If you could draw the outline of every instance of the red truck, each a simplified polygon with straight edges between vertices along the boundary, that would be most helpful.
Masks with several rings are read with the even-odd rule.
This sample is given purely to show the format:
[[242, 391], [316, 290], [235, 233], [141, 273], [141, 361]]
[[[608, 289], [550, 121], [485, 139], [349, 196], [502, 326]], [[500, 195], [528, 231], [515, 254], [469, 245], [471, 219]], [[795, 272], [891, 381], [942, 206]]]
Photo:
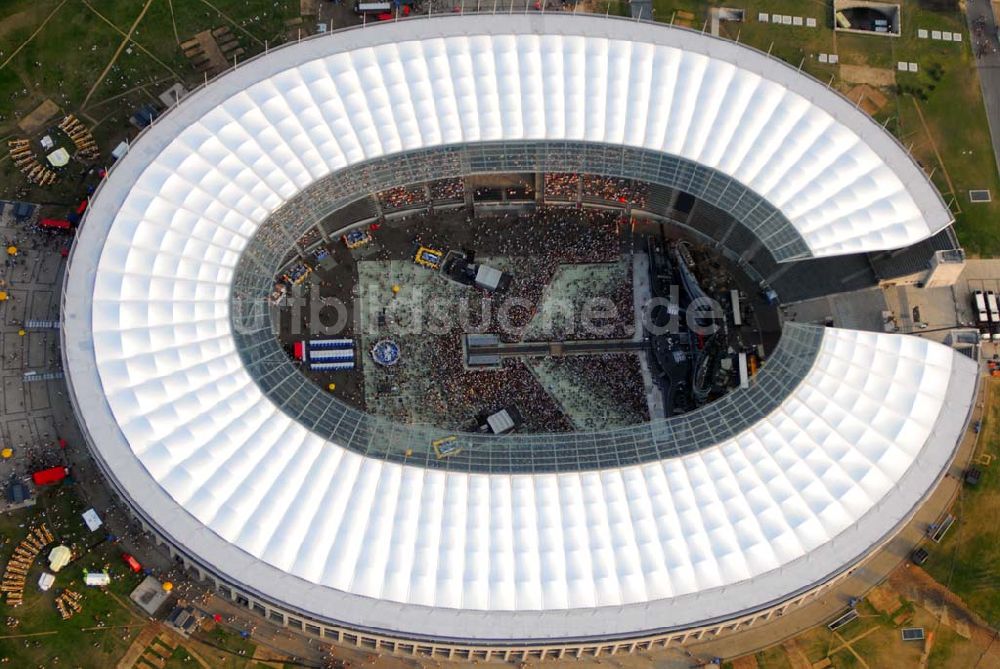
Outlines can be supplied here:
[[42, 218], [39, 223], [39, 227], [46, 230], [66, 232], [72, 230], [72, 225], [68, 220], [62, 219]]
[[59, 466], [37, 471], [32, 474], [33, 483], [37, 486], [46, 485], [56, 483], [65, 479], [69, 472], [68, 467]]
[[138, 573], [142, 571], [142, 566], [131, 554], [127, 553], [122, 553], [121, 558], [128, 566], [133, 572]]

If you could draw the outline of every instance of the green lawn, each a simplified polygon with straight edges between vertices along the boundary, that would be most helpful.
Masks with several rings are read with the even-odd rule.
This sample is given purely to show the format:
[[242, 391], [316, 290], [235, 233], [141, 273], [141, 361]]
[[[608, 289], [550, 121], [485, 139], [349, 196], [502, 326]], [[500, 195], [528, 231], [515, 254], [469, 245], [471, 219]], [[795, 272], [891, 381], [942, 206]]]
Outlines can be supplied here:
[[759, 667], [766, 669], [792, 669], [791, 663], [787, 655], [782, 648], [778, 646], [756, 653], [756, 658]]
[[[897, 85], [882, 88], [890, 103], [875, 117], [899, 137], [931, 176], [956, 216], [956, 233], [970, 255], [1000, 256], [1000, 178], [992, 150], [980, 85], [964, 15], [957, 11], [929, 11], [917, 0], [902, 1], [901, 37], [889, 37], [835, 33], [828, 3], [811, 0], [751, 0], [744, 5], [746, 20], [743, 24], [722, 24], [721, 34], [771, 53], [826, 83], [832, 81], [844, 93], [855, 85], [842, 79], [840, 66], [819, 63], [818, 53], [838, 53], [840, 65], [873, 67], [894, 78]], [[818, 18], [817, 29], [757, 22], [759, 12]], [[917, 38], [918, 28], [963, 33], [963, 42], [956, 43]], [[995, 200], [987, 204], [971, 204], [968, 190], [990, 188]], [[699, 22], [708, 16], [707, 3], [661, 1], [666, 5], [700, 6]], [[896, 64], [901, 61], [918, 63], [918, 73], [898, 73]], [[658, 20], [669, 20], [656, 3]], [[914, 104], [915, 98], [924, 114], [922, 123]]]
[[200, 666], [186, 649], [181, 646], [177, 646], [174, 650], [171, 656], [167, 661], [163, 669], [190, 669]]
[[957, 645], [961, 644], [963, 640], [959, 635], [949, 628], [945, 626], [939, 626], [934, 632], [934, 645], [928, 658], [928, 667], [942, 667], [950, 665]]
[[210, 631], [200, 630], [193, 635], [194, 639], [205, 643], [213, 647], [212, 656], [204, 658], [213, 662], [213, 667], [220, 669], [243, 669], [253, 655], [256, 647], [254, 643], [221, 626], [217, 626]]
[[[11, 616], [21, 621], [16, 629], [4, 628], [4, 633], [28, 634], [54, 631], [58, 634], [26, 638], [0, 639], [0, 657], [9, 657], [13, 667], [53, 666], [50, 658], [58, 655], [67, 666], [100, 667], [111, 666], [124, 652], [139, 629], [116, 626], [142, 624], [142, 620], [118, 603], [110, 593], [124, 601], [139, 579], [115, 564], [116, 549], [105, 545], [56, 574], [56, 583], [49, 592], [41, 593], [36, 585], [49, 551], [55, 544], [49, 544], [36, 559], [27, 579], [24, 606], [12, 608], [0, 603], [0, 618]], [[45, 491], [36, 507], [0, 516], [0, 535], [11, 539], [0, 548], [0, 564], [5, 565], [14, 548], [25, 535], [28, 526], [44, 521], [57, 536], [57, 542], [78, 547], [89, 545], [95, 539], [84, 526], [79, 514], [84, 506], [69, 489], [58, 487]], [[55, 597], [67, 587], [83, 596], [83, 611], [68, 620], [62, 620], [54, 604]], [[114, 579], [107, 592], [82, 585], [82, 567], [94, 568], [109, 563]], [[102, 629], [84, 630], [101, 625]]]
[[[17, 628], [0, 628], [0, 637], [7, 634], [57, 633], [38, 637], [0, 638], [0, 658], [9, 657], [12, 668], [65, 666], [104, 669], [114, 666], [148, 619], [128, 602], [128, 595], [143, 578], [127, 569], [120, 559], [121, 547], [104, 542], [87, 552], [102, 533], [89, 533], [80, 516], [86, 505], [76, 496], [72, 487], [64, 485], [45, 490], [36, 507], [0, 516], [0, 537], [11, 537], [10, 541], [0, 546], [0, 570], [5, 565], [15, 546], [25, 535], [28, 527], [44, 522], [57, 535], [56, 542], [46, 547], [35, 561], [27, 581], [24, 606], [12, 608], [0, 603], [0, 619], [15, 617], [21, 622]], [[254, 643], [219, 625], [212, 630], [196, 632], [195, 638], [211, 647], [197, 646], [197, 652], [216, 669], [242, 669], [261, 665], [251, 662], [256, 647]], [[37, 590], [36, 584], [50, 549], [60, 542], [70, 546], [79, 557], [57, 574], [55, 585], [46, 594]], [[83, 595], [83, 611], [66, 621], [62, 620], [54, 605], [55, 598], [66, 587]], [[113, 578], [107, 590], [85, 587], [82, 582], [84, 568], [92, 571], [106, 569]], [[199, 666], [181, 646], [167, 658], [165, 669], [191, 668]], [[55, 656], [60, 657], [60, 665], [52, 664]]]
[[[1000, 551], [996, 550], [1000, 542], [1000, 461], [994, 461], [991, 466], [981, 467], [984, 475], [976, 488], [966, 487], [955, 507], [958, 522], [939, 547], [930, 545], [931, 557], [924, 566], [932, 576], [964, 600], [968, 606], [993, 626], [1000, 624]], [[1000, 379], [991, 379], [988, 411], [983, 423], [978, 453], [1000, 454]]]
[[[142, 103], [155, 102], [157, 95], [178, 80], [192, 87], [204, 81], [183, 56], [178, 44], [203, 30], [227, 26], [245, 50], [244, 59], [285, 40], [285, 21], [299, 16], [299, 0], [272, 0], [250, 3], [240, 0], [153, 0], [138, 26], [109, 69], [105, 70], [146, 3], [142, 0], [4, 0], [0, 28], [0, 137], [22, 136], [15, 123], [46, 99], [51, 99], [68, 112], [74, 113], [89, 125], [105, 155], [132, 130], [127, 119]], [[42, 203], [69, 204], [78, 199], [80, 187], [70, 178], [48, 189], [29, 188], [27, 199]], [[9, 198], [26, 183], [8, 159], [0, 163], [0, 198]]]

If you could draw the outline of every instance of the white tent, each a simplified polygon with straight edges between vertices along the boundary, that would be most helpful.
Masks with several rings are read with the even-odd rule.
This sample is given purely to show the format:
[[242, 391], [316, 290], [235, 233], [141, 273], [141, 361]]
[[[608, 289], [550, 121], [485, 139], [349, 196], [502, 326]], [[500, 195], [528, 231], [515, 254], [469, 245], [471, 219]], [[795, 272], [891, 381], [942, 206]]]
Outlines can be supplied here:
[[103, 523], [99, 516], [93, 508], [90, 508], [83, 512], [82, 516], [85, 523], [89, 530], [93, 532], [100, 528]]
[[38, 586], [41, 591], [48, 591], [55, 582], [55, 576], [48, 572], [43, 572], [40, 576], [38, 582]]
[[110, 576], [105, 572], [87, 572], [84, 579], [84, 583], [86, 586], [97, 587], [103, 587], [109, 585], [111, 581]]
[[58, 545], [50, 551], [48, 558], [50, 569], [54, 572], [58, 572], [72, 560], [72, 551], [66, 546], [62, 545]]

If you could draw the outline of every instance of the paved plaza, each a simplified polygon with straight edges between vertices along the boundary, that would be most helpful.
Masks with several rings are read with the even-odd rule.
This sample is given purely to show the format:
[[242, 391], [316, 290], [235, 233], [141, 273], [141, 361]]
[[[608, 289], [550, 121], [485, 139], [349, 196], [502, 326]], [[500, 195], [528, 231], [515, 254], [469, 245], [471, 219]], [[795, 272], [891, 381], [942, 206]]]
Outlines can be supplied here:
[[[0, 238], [4, 240], [5, 262], [0, 267], [0, 289], [7, 294], [7, 300], [0, 303], [0, 375], [2, 379], [0, 406], [0, 436], [4, 446], [13, 449], [13, 457], [0, 461], [0, 476], [5, 488], [12, 476], [20, 478], [27, 477], [34, 468], [62, 464], [64, 455], [59, 447], [58, 438], [81, 444], [67, 405], [64, 382], [61, 378], [59, 331], [51, 327], [59, 318], [59, 303], [64, 261], [59, 251], [71, 240], [66, 238], [45, 236], [32, 230], [34, 219], [21, 222], [14, 219], [11, 208], [7, 206], [0, 218]], [[46, 322], [43, 327], [34, 327], [33, 320]]]

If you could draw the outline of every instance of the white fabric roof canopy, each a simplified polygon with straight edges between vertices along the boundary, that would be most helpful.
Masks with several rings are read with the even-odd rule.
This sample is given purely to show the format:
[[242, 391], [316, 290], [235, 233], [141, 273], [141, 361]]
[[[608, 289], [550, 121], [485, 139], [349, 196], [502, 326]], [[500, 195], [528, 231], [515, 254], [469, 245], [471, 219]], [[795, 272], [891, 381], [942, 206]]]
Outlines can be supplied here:
[[[239, 244], [268, 213], [313, 181], [353, 163], [401, 151], [455, 143], [507, 139], [579, 140], [640, 147], [676, 155], [716, 169], [748, 186], [787, 216], [816, 256], [903, 247], [947, 227], [952, 217], [932, 186], [898, 144], [868, 118], [832, 92], [757, 53], [685, 32], [643, 27], [657, 43], [584, 34], [570, 29], [584, 22], [549, 18], [546, 27], [565, 22], [567, 33], [494, 34], [484, 23], [483, 34], [416, 38], [417, 30], [404, 31], [410, 39], [391, 40], [392, 31], [379, 29], [365, 47], [336, 49], [337, 40], [307, 44], [316, 55], [249, 84], [186, 125], [135, 182], [128, 217], [157, 219], [179, 213], [223, 229], [214, 234], [223, 247]], [[217, 237], [233, 233], [232, 243]]]
[[[275, 599], [324, 617], [352, 615], [354, 624], [434, 635], [438, 610], [492, 612], [495, 620], [464, 619], [449, 634], [510, 637], [583, 636], [598, 623], [576, 616], [599, 607], [615, 607], [616, 614], [596, 627], [603, 634], [636, 632], [652, 605], [674, 602], [677, 624], [730, 614], [780, 598], [840, 569], [904, 519], [947, 464], [970, 399], [974, 364], [938, 345], [912, 337], [827, 330], [814, 368], [777, 411], [736, 438], [687, 457], [620, 469], [545, 475], [464, 474], [407, 467], [364, 457], [306, 431], [261, 394], [234, 349], [229, 314], [230, 284], [238, 257], [261, 222], [287, 199], [326, 174], [367, 158], [438, 144], [502, 138], [575, 138], [671, 151], [733, 175], [781, 208], [817, 255], [897, 247], [925, 238], [950, 220], [932, 188], [894, 143], [832, 93], [796, 79], [763, 56], [706, 37], [628, 22], [551, 16], [446, 18], [358, 30], [276, 51], [249, 63], [178, 105], [124, 155], [94, 201], [76, 243], [66, 284], [64, 350], [75, 403], [95, 448], [136, 505], [201, 559]], [[540, 625], [501, 622], [513, 611], [561, 615]], [[727, 597], [692, 599], [727, 587]], [[353, 597], [353, 609], [334, 598]]]
[[[273, 565], [312, 582], [366, 596], [440, 607], [511, 610], [552, 609], [626, 604], [679, 595], [735, 583], [775, 569], [832, 540], [888, 495], [922, 449], [945, 402], [941, 395], [959, 358], [945, 347], [914, 338], [830, 330], [815, 368], [779, 411], [738, 438], [691, 456], [620, 470], [552, 475], [473, 475], [426, 470], [368, 459], [310, 434], [262, 397], [229, 353], [218, 361], [218, 377], [205, 375], [211, 386], [179, 386], [178, 396], [161, 396], [160, 373], [152, 370], [146, 378], [106, 378], [113, 410], [119, 396], [141, 396], [122, 423], [123, 433], [144, 467], [179, 505], [225, 539]], [[209, 349], [197, 366], [208, 365], [217, 355]], [[146, 386], [157, 390], [146, 404]]]

